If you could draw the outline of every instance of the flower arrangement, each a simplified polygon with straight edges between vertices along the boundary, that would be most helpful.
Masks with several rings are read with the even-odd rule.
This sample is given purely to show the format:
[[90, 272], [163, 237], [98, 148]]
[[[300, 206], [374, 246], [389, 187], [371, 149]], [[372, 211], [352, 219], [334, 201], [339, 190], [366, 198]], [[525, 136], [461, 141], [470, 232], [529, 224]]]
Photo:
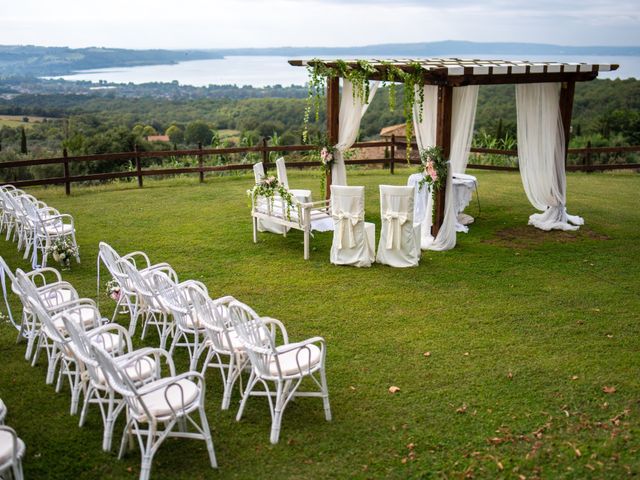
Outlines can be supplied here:
[[320, 182], [320, 190], [322, 194], [324, 194], [327, 174], [331, 172], [331, 168], [335, 160], [334, 150], [331, 146], [323, 145], [320, 150], [321, 173]]
[[115, 279], [112, 279], [106, 283], [106, 293], [113, 301], [117, 302], [120, 300], [121, 292], [121, 288], [119, 284]]
[[71, 261], [72, 257], [78, 257], [79, 253], [78, 247], [72, 243], [68, 238], [57, 238], [53, 244], [47, 248], [47, 254], [52, 256], [54, 260], [60, 264], [65, 269], [71, 269]]
[[265, 177], [255, 184], [253, 188], [247, 190], [247, 195], [256, 203], [258, 197], [263, 197], [269, 199], [273, 208], [274, 201], [276, 196], [280, 197], [286, 206], [286, 211], [287, 219], [291, 221], [291, 207], [293, 204], [293, 197], [286, 187], [278, 181], [276, 177], [272, 176], [268, 177]]
[[421, 170], [424, 174], [424, 178], [419, 183], [419, 190], [426, 184], [430, 186], [434, 209], [435, 209], [435, 198], [437, 193], [446, 183], [448, 171], [448, 163], [444, 158], [441, 148], [434, 146], [420, 151], [421, 164], [422, 162]]

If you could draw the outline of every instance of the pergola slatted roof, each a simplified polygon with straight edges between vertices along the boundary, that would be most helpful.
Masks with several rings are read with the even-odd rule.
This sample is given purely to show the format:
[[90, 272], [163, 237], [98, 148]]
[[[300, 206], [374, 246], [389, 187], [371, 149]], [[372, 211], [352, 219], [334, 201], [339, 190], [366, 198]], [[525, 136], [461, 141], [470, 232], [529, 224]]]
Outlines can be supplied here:
[[[384, 79], [385, 70], [391, 65], [405, 71], [414, 71], [417, 64], [421, 66], [425, 83], [430, 84], [458, 86], [477, 84], [522, 83], [569, 81], [587, 81], [595, 79], [599, 72], [617, 70], [618, 64], [570, 63], [566, 63], [549, 61], [537, 62], [514, 60], [494, 60], [451, 58], [430, 58], [428, 59], [370, 59], [366, 62], [377, 71], [369, 77], [374, 80]], [[339, 63], [334, 59], [315, 59], [311, 60], [289, 60], [292, 66], [306, 66], [316, 64], [323, 64], [328, 67], [336, 67]], [[346, 65], [355, 69], [359, 68], [358, 60], [354, 59], [343, 60]]]

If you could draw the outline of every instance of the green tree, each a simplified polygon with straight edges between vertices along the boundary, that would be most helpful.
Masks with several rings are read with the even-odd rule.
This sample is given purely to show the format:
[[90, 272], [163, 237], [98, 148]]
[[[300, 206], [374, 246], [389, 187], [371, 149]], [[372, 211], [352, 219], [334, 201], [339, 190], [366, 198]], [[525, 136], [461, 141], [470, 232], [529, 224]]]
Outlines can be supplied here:
[[165, 133], [169, 138], [171, 142], [176, 143], [183, 143], [184, 139], [184, 132], [182, 128], [175, 124], [170, 126], [166, 129]]
[[142, 135], [140, 136], [146, 137], [152, 135], [157, 135], [157, 132], [155, 128], [149, 125], [147, 125], [143, 128], [142, 132]]
[[196, 144], [200, 142], [204, 145], [208, 145], [211, 143], [213, 136], [213, 132], [205, 122], [197, 120], [188, 124], [185, 131], [185, 142], [189, 144]]

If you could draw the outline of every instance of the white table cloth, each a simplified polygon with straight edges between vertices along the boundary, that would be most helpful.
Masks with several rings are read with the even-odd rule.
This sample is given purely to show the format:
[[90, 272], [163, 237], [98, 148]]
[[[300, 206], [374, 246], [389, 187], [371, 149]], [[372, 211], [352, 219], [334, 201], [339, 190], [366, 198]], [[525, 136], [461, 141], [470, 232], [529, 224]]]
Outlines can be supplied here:
[[[466, 224], [473, 222], [473, 217], [461, 213], [469, 204], [471, 200], [473, 192], [477, 187], [477, 180], [475, 176], [464, 174], [453, 174], [453, 182], [455, 201], [455, 206], [457, 217], [463, 217], [456, 220], [456, 231], [467, 233], [468, 231]], [[429, 185], [425, 184], [420, 190], [417, 185], [424, 177], [424, 173], [416, 173], [411, 175], [408, 180], [407, 185], [416, 187], [414, 206], [414, 222], [422, 224], [423, 233], [427, 227], [429, 232], [432, 224], [426, 213], [432, 209], [432, 200]], [[459, 221], [462, 219], [465, 224]]]

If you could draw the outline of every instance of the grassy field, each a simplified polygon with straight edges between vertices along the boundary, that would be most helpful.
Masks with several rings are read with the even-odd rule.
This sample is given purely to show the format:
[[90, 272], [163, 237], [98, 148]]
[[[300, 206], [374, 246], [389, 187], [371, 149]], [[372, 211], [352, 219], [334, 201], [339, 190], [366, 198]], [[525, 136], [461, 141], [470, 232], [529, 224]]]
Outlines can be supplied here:
[[[477, 218], [469, 234], [459, 234], [457, 248], [447, 252], [424, 252], [419, 268], [403, 270], [376, 265], [369, 269], [340, 268], [329, 264], [331, 233], [315, 234], [310, 261], [303, 261], [301, 232], [282, 237], [263, 233], [257, 246], [251, 242], [251, 223], [245, 195], [253, 180], [248, 175], [209, 179], [202, 185], [192, 178], [147, 182], [142, 190], [129, 183], [74, 189], [68, 198], [60, 188], [30, 189], [37, 197], [75, 217], [83, 263], [64, 275], [84, 296], [95, 297], [97, 244], [103, 239], [120, 251], [145, 250], [154, 262], [169, 261], [182, 278], [203, 280], [213, 296], [232, 295], [254, 307], [259, 313], [283, 320], [294, 340], [321, 334], [328, 342], [327, 372], [334, 420], [326, 423], [319, 399], [299, 399], [285, 411], [280, 444], [269, 444], [270, 420], [266, 401], [252, 398], [241, 423], [234, 422], [238, 394], [233, 398], [231, 411], [220, 412], [221, 388], [217, 372], [207, 373], [208, 414], [220, 467], [217, 472], [209, 469], [204, 441], [167, 440], [155, 457], [151, 478], [578, 478], [623, 478], [640, 475], [640, 410], [640, 176], [631, 174], [572, 174], [568, 176], [569, 212], [584, 216], [586, 226], [576, 233], [538, 231], [525, 225], [533, 209], [527, 202], [518, 174], [478, 172], [482, 211], [473, 203], [467, 211]], [[44, 383], [45, 364], [32, 368], [23, 360], [24, 344], [15, 345], [15, 333], [8, 325], [0, 330], [0, 396], [10, 408], [7, 420], [27, 443], [26, 478], [138, 478], [140, 459], [137, 449], [121, 460], [101, 450], [102, 424], [96, 408], [83, 429], [69, 413], [68, 388], [59, 394]], [[380, 170], [350, 172], [350, 184], [366, 186], [367, 220], [379, 223], [378, 183], [404, 184], [409, 170], [391, 176]], [[317, 172], [289, 172], [292, 187], [319, 189]], [[15, 244], [0, 240], [0, 252], [12, 267], [28, 268], [15, 252]], [[101, 293], [103, 313], [110, 315], [114, 305]], [[392, 385], [401, 391], [388, 393]]]
[[[0, 127], [5, 126], [14, 128], [18, 127], [23, 126], [27, 129], [31, 127], [33, 122], [42, 122], [44, 119], [44, 117], [27, 116], [15, 115], [0, 115]], [[28, 122], [23, 121], [24, 118], [28, 118]]]

